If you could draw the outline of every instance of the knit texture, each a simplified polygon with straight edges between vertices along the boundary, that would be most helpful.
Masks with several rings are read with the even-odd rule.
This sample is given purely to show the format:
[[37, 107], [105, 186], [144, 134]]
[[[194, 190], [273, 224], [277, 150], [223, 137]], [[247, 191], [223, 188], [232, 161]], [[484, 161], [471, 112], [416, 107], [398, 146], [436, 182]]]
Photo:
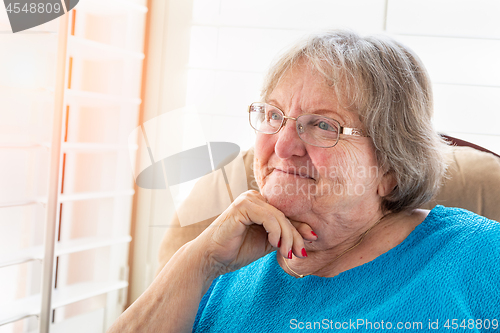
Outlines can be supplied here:
[[237, 271], [223, 275], [216, 279], [202, 299], [193, 328], [193, 332], [266, 332], [359, 331], [372, 332], [402, 329], [406, 332], [500, 332], [500, 224], [462, 209], [436, 206], [422, 223], [400, 244], [372, 261], [344, 272], [332, 278], [307, 276], [300, 280], [285, 273], [277, 263], [276, 251]]

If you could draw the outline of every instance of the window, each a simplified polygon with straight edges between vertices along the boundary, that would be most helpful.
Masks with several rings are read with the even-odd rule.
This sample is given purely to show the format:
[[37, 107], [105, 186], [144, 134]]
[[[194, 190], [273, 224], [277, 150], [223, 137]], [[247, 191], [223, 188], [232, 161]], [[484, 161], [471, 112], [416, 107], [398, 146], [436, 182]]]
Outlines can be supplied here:
[[[123, 310], [127, 300], [128, 272], [128, 247], [131, 240], [130, 226], [134, 186], [129, 155], [137, 150], [137, 145], [128, 141], [129, 134], [138, 125], [143, 58], [143, 48], [147, 8], [143, 0], [107, 1], [82, 0], [73, 11], [63, 16], [69, 20], [66, 26], [58, 19], [17, 34], [11, 34], [4, 7], [0, 8], [0, 44], [3, 48], [0, 57], [0, 184], [0, 332], [38, 332], [41, 304], [48, 304], [40, 286], [46, 273], [43, 263], [54, 260], [50, 318], [51, 332], [103, 332]], [[44, 240], [45, 222], [55, 227], [55, 254], [52, 259], [46, 252], [52, 245]], [[59, 111], [62, 116], [60, 137], [53, 137], [52, 120]], [[58, 56], [63, 50], [66, 54], [63, 76], [57, 78]], [[58, 186], [49, 182], [49, 173], [59, 165]], [[61, 152], [55, 163], [51, 163], [51, 149], [60, 145]], [[53, 188], [58, 194], [58, 200], [52, 204], [48, 197]], [[48, 210], [57, 207], [57, 217], [47, 220]], [[63, 105], [53, 101], [58, 92], [63, 93]], [[62, 29], [67, 29], [67, 38], [60, 39], [64, 34]]]

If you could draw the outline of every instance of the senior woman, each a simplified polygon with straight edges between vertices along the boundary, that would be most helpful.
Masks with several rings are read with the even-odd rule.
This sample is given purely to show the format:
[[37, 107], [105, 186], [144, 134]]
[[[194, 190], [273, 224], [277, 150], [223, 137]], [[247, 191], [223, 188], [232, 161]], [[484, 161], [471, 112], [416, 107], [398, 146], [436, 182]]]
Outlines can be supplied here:
[[429, 331], [462, 328], [473, 331], [498, 329], [500, 297], [500, 224], [464, 210], [439, 206], [430, 211], [417, 209], [433, 197], [440, 185], [446, 168], [445, 155], [447, 148], [431, 126], [432, 98], [430, 82], [424, 67], [409, 49], [386, 37], [361, 37], [352, 32], [335, 31], [312, 36], [281, 57], [271, 69], [265, 82], [261, 102], [250, 104], [250, 125], [256, 130], [254, 172], [260, 191], [246, 191], [198, 237], [181, 248], [166, 265], [149, 288], [116, 322], [110, 332], [222, 332], [231, 331], [282, 332], [292, 330], [330, 329], [355, 330], [401, 329]]

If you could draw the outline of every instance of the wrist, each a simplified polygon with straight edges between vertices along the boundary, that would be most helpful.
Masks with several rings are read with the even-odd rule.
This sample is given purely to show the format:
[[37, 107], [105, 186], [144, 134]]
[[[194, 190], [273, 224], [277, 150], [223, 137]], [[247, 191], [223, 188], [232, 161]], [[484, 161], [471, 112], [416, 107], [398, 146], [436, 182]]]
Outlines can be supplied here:
[[192, 270], [192, 273], [197, 275], [198, 279], [203, 285], [203, 295], [210, 286], [214, 279], [223, 274], [227, 273], [227, 267], [214, 259], [210, 250], [199, 238], [184, 244], [179, 251], [181, 255], [181, 260], [189, 263], [189, 269]]

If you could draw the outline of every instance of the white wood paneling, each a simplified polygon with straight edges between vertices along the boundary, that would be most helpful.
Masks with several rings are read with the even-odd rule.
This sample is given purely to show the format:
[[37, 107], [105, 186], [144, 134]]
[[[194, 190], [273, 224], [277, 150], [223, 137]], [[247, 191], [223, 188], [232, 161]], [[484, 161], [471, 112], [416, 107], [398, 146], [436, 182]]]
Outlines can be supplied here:
[[210, 103], [216, 91], [215, 84], [215, 78], [216, 72], [215, 70], [195, 69], [189, 69], [188, 71], [186, 91], [186, 104], [193, 104], [197, 106], [199, 111], [205, 111], [203, 108], [205, 104]]
[[421, 59], [428, 70], [432, 80], [436, 83], [448, 83], [470, 85], [500, 86], [500, 40], [465, 39], [457, 38], [449, 38], [418, 36], [405, 36], [398, 35], [393, 36], [413, 49]]
[[483, 87], [455, 85], [447, 85], [435, 84], [434, 89], [435, 110], [434, 121], [438, 131], [451, 132], [457, 132], [481, 134], [489, 134], [500, 135], [500, 130], [499, 126], [500, 122], [500, 87]]
[[448, 36], [454, 36], [480, 38], [500, 38], [500, 25], [498, 20], [500, 16], [500, 1], [494, 0], [388, 0], [387, 21], [387, 30], [391, 33], [419, 35]]
[[200, 25], [217, 25], [220, 20], [220, 10], [221, 0], [192, 0], [193, 6], [192, 16], [192, 20], [193, 24]]
[[189, 58], [189, 67], [211, 68], [215, 66], [217, 56], [218, 36], [218, 28], [202, 26], [193, 26], [191, 29], [191, 38]]
[[291, 45], [304, 35], [304, 31], [296, 30], [262, 29], [246, 28], [237, 28], [230, 27], [226, 28], [220, 28], [219, 35], [217, 60], [216, 67], [220, 69], [258, 72], [262, 72], [266, 71], [273, 59], [287, 47]]
[[[353, 0], [349, 1], [337, 0], [311, 0], [307, 1], [297, 0], [255, 0], [251, 1], [241, 0], [225, 0], [208, 2], [215, 7], [208, 10], [201, 9], [208, 7], [204, 0], [194, 2], [194, 18], [196, 23], [202, 22], [206, 24], [240, 27], [253, 27], [275, 29], [312, 30], [351, 27], [355, 26], [361, 31], [381, 31], [383, 27], [385, 0]], [[218, 14], [215, 9], [218, 4], [220, 9]], [[356, 15], [346, 15], [346, 13], [356, 13]]]
[[[223, 115], [229, 115], [234, 116], [246, 114], [247, 105], [252, 101], [258, 101], [260, 97], [260, 93], [259, 89], [263, 78], [261, 73], [223, 71], [201, 70], [191, 69], [188, 73], [187, 100], [191, 104], [195, 104], [199, 112]], [[233, 88], [238, 86], [238, 90]]]
[[207, 26], [193, 26], [191, 32], [191, 38], [189, 64], [189, 68], [208, 69], [216, 69], [251, 72], [262, 72], [266, 70], [274, 57], [287, 46], [304, 35], [304, 32], [299, 30], [288, 30], [224, 27], [219, 28]]
[[[225, 96], [226, 106], [215, 111], [214, 114], [224, 114], [234, 116], [247, 116], [247, 108], [250, 103], [254, 101], [260, 101], [260, 90], [263, 79], [263, 74], [259, 73], [253, 73], [217, 72], [215, 78], [216, 96]], [[234, 89], [234, 87], [238, 87], [238, 89]]]

